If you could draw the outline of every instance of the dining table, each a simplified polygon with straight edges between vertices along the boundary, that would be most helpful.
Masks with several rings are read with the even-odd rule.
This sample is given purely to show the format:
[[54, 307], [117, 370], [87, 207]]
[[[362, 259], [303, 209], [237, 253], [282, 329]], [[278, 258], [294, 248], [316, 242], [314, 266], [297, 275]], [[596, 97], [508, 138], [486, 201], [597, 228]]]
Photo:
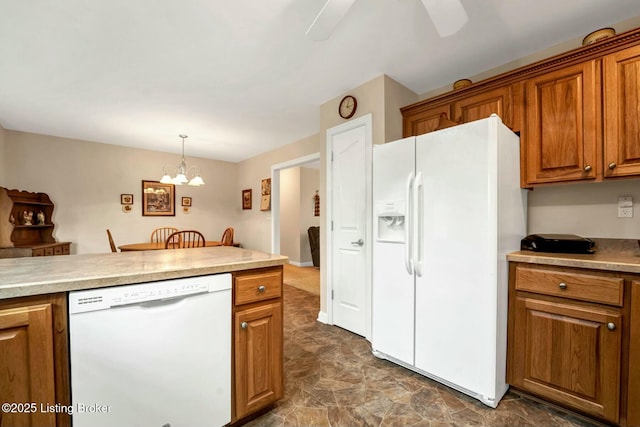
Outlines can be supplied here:
[[[158, 250], [165, 249], [165, 242], [143, 242], [139, 243], [135, 243], [118, 246], [118, 249], [123, 252], [130, 251], [135, 251]], [[213, 241], [207, 240], [205, 242], [205, 246], [208, 247], [222, 246], [222, 241]]]

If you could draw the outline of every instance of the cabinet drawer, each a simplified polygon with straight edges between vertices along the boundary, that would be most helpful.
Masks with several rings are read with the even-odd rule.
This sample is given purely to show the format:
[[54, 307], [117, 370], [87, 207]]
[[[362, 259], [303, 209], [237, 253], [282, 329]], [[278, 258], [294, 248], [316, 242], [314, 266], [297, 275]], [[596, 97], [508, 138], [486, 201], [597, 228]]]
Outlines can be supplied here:
[[45, 251], [44, 248], [40, 248], [36, 249], [33, 249], [32, 252], [32, 256], [34, 257], [39, 256], [43, 256], [45, 255]]
[[618, 306], [622, 306], [623, 300], [623, 278], [609, 277], [596, 275], [572, 273], [524, 267], [517, 267], [515, 289], [521, 291], [526, 291], [549, 295], [557, 296]]
[[59, 246], [54, 246], [53, 251], [55, 256], [56, 255], [62, 255], [63, 253], [63, 246], [61, 245], [57, 245]]
[[53, 256], [54, 254], [54, 248], [52, 247], [45, 247], [44, 250], [45, 256]]
[[68, 243], [61, 246], [62, 250], [62, 254], [65, 255], [69, 255], [70, 253], [70, 243], [69, 245]]
[[272, 271], [270, 272], [260, 273], [243, 276], [237, 276], [235, 279], [235, 305], [239, 305], [248, 303], [280, 297], [282, 293], [282, 275], [280, 271]]

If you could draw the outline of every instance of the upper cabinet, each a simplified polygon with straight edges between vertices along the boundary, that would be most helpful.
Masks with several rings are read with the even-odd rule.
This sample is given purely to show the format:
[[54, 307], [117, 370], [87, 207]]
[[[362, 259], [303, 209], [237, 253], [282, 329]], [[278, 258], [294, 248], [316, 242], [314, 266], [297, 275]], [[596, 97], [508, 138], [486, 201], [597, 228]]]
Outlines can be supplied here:
[[526, 132], [522, 144], [527, 184], [587, 179], [594, 179], [596, 175], [597, 124], [596, 115], [596, 65], [594, 60], [544, 74], [526, 81]]
[[501, 74], [454, 91], [401, 108], [405, 137], [438, 130], [438, 115], [445, 113], [453, 122], [462, 123], [485, 118], [494, 113], [500, 116], [503, 122], [515, 132], [519, 132], [521, 140], [521, 187], [526, 188], [557, 183], [588, 181], [594, 182], [623, 177], [640, 176], [640, 123], [637, 116], [640, 109], [640, 28]]
[[638, 112], [640, 105], [640, 45], [605, 56], [602, 63], [604, 79], [603, 98], [604, 104], [604, 177], [617, 177], [635, 175], [640, 175], [640, 122]]
[[453, 103], [453, 120], [459, 123], [465, 123], [486, 118], [495, 113], [500, 116], [504, 124], [513, 129], [513, 91], [511, 86], [504, 86], [492, 90], [484, 91], [475, 95], [471, 95]]

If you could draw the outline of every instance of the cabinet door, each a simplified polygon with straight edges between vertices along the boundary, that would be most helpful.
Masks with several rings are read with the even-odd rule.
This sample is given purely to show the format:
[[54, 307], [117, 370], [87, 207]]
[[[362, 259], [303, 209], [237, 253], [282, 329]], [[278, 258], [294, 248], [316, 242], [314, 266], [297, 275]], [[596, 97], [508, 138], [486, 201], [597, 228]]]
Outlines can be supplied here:
[[282, 319], [282, 302], [275, 302], [240, 311], [235, 314], [235, 393], [236, 419], [240, 419], [274, 402], [283, 396]]
[[459, 123], [465, 123], [489, 117], [493, 113], [497, 114], [502, 120], [505, 125], [511, 128], [513, 127], [512, 114], [512, 100], [511, 87], [508, 86], [481, 93], [464, 99], [454, 103], [453, 110], [453, 120]]
[[440, 122], [440, 116], [444, 113], [447, 118], [451, 119], [451, 107], [449, 103], [444, 105], [436, 106], [411, 114], [404, 116], [403, 121], [403, 137], [415, 136], [435, 131]]
[[515, 300], [515, 317], [511, 384], [544, 398], [614, 422], [618, 422], [619, 407], [621, 341], [621, 316], [617, 311], [554, 302], [519, 296]]
[[596, 179], [596, 146], [597, 142], [596, 91], [597, 86], [595, 60], [569, 67], [542, 75], [528, 80], [525, 85], [526, 97], [526, 137], [524, 145], [525, 152], [526, 184], [592, 179]]
[[603, 61], [604, 85], [603, 95], [604, 99], [604, 177], [610, 177], [640, 175], [640, 122], [638, 115], [638, 107], [640, 103], [640, 45], [606, 56]]
[[52, 310], [50, 303], [17, 308], [0, 310], [0, 390], [2, 390], [2, 403], [17, 404], [35, 404], [21, 408], [10, 408], [17, 411], [0, 411], [0, 426], [56, 426], [56, 412], [41, 411], [41, 406], [46, 407], [55, 405], [54, 356]]

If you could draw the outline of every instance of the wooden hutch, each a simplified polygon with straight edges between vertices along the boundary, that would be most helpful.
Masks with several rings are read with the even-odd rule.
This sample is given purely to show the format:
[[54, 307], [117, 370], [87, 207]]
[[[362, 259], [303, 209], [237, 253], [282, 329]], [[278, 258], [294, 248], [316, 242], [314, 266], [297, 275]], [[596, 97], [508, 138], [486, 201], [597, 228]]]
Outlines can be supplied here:
[[0, 258], [33, 256], [68, 255], [70, 251], [70, 242], [57, 242], [53, 236], [54, 225], [52, 219], [54, 205], [47, 194], [15, 190], [9, 190], [0, 186]]

